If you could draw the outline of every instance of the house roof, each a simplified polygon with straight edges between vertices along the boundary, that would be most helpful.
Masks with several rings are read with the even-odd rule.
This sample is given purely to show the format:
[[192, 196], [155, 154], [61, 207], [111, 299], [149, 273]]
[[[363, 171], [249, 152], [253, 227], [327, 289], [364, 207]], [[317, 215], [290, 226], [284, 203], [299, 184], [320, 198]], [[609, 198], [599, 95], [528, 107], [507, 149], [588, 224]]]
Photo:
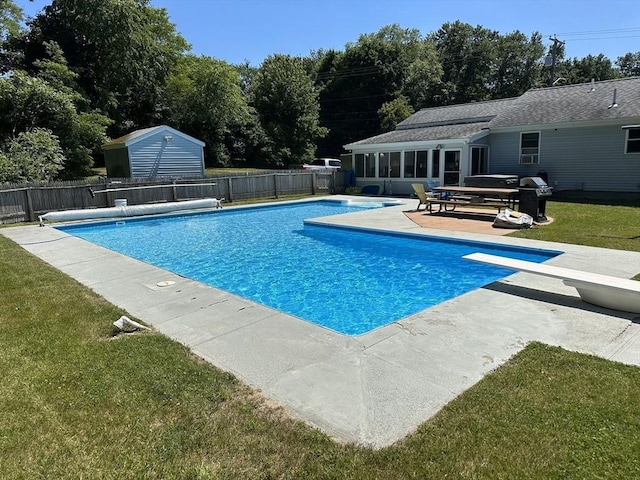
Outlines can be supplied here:
[[[487, 134], [492, 130], [497, 129], [572, 123], [601, 122], [612, 120], [633, 120], [635, 124], [640, 118], [640, 77], [629, 78], [574, 85], [529, 90], [519, 97], [490, 101], [422, 109], [398, 124], [396, 130], [345, 145], [348, 150], [359, 146], [456, 139], [461, 139], [471, 141]], [[610, 108], [614, 100], [614, 91], [617, 106]]]
[[518, 98], [509, 98], [505, 99], [464, 104], [429, 108], [422, 109], [398, 124], [397, 129], [444, 125], [448, 124], [465, 123], [484, 121], [488, 121], [511, 107]]
[[152, 135], [162, 132], [165, 132], [172, 135], [177, 135], [194, 142], [204, 147], [205, 143], [173, 128], [165, 125], [161, 125], [159, 126], [151, 127], [134, 131], [105, 143], [102, 149], [108, 149], [125, 148]]
[[[490, 128], [514, 127], [519, 126], [590, 122], [636, 118], [640, 118], [640, 77], [629, 78], [530, 90], [517, 99], [511, 108], [497, 116], [490, 122]], [[617, 106], [610, 107], [614, 101], [614, 91], [616, 99]]]
[[488, 133], [489, 122], [484, 122], [478, 122], [448, 125], [440, 125], [428, 127], [424, 127], [399, 129], [366, 139], [348, 144], [347, 149], [359, 145], [382, 144], [388, 144], [425, 141], [435, 141], [449, 139], [470, 139], [473, 137], [483, 136]]

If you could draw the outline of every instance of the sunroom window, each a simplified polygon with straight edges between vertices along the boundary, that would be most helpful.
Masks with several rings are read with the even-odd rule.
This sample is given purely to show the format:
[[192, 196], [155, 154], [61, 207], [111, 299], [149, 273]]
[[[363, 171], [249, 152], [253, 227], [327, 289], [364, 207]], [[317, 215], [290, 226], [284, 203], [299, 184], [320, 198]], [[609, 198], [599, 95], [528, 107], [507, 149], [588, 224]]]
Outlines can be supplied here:
[[521, 133], [520, 150], [520, 164], [539, 164], [539, 156], [540, 132], [529, 132], [527, 133]]

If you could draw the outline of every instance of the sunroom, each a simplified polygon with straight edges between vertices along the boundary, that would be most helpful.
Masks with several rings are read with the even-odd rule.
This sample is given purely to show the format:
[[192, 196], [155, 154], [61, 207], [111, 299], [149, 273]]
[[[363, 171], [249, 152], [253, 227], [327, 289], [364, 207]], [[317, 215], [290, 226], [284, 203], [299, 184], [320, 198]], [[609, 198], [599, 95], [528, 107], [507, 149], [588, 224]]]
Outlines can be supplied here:
[[343, 168], [355, 170], [356, 186], [380, 185], [384, 195], [408, 195], [413, 192], [411, 184], [416, 183], [448, 185], [462, 185], [465, 176], [488, 173], [489, 147], [482, 140], [488, 135], [487, 122], [446, 125], [406, 129], [400, 129], [367, 139], [349, 144], [344, 147], [349, 153], [341, 156]]

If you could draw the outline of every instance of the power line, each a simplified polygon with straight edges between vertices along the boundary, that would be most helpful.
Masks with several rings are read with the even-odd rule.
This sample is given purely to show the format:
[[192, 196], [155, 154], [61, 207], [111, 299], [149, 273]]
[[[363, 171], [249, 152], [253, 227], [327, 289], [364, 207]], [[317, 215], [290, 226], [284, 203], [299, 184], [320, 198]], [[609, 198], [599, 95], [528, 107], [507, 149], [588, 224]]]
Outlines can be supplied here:
[[[603, 30], [581, 31], [571, 32], [560, 32], [553, 35], [559, 35], [564, 37], [576, 35], [583, 35], [606, 34], [617, 33], [640, 32], [640, 27], [634, 27], [632, 28], [617, 29]], [[549, 36], [552, 34], [547, 34], [545, 36]]]

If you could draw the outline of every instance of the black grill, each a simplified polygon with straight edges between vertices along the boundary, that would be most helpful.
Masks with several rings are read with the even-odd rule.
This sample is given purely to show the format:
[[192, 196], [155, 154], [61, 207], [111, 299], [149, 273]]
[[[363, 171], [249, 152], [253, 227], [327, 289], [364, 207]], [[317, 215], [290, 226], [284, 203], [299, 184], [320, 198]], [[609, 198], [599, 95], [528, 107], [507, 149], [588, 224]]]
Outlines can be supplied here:
[[547, 221], [546, 212], [546, 199], [553, 194], [550, 188], [542, 177], [525, 177], [520, 180], [519, 195], [519, 211], [529, 215], [537, 222], [542, 223]]

